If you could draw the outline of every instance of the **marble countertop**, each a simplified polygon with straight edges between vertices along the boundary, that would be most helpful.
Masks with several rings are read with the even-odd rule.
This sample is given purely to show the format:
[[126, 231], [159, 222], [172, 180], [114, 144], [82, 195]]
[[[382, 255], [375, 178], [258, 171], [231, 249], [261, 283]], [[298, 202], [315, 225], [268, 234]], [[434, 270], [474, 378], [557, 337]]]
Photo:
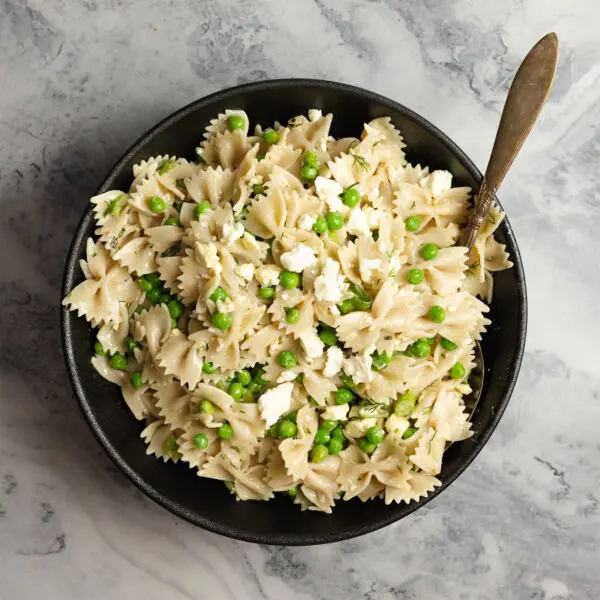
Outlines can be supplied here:
[[[600, 595], [600, 475], [599, 274], [600, 236], [600, 50], [597, 27], [600, 8], [596, 1], [501, 0], [490, 4], [468, 0], [288, 0], [285, 4], [271, 0], [223, 0], [208, 2], [97, 0], [3, 0], [0, 24], [0, 296], [0, 598], [18, 599], [267, 599], [352, 598], [369, 600], [464, 599], [594, 599]], [[57, 309], [65, 254], [87, 199], [117, 157], [151, 125], [193, 99], [243, 81], [290, 76], [328, 78], [367, 87], [404, 103], [438, 125], [484, 168], [511, 74], [533, 42], [552, 29], [561, 39], [561, 58], [555, 86], [541, 120], [505, 182], [500, 195], [520, 243], [528, 281], [530, 315], [527, 348], [519, 383], [502, 423], [478, 459], [448, 491], [404, 521], [363, 538], [324, 547], [282, 548], [239, 543], [193, 528], [146, 499], [118, 472], [93, 438], [77, 408], [63, 366]]]

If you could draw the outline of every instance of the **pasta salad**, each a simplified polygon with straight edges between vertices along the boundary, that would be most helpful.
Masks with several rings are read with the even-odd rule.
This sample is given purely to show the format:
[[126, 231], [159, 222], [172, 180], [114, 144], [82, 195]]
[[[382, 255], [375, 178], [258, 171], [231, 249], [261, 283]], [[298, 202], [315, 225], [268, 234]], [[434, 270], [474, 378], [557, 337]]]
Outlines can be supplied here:
[[134, 166], [131, 189], [108, 191], [92, 198], [97, 239], [88, 239], [81, 267], [85, 278], [62, 302], [98, 330], [91, 363], [101, 376], [118, 385], [133, 416], [145, 424], [141, 433], [149, 453], [165, 461], [185, 462], [201, 476], [223, 481], [238, 500], [267, 500], [283, 492], [302, 508], [330, 513], [336, 501], [382, 499], [387, 503], [415, 501], [436, 489], [445, 447], [473, 435], [463, 398], [470, 393], [469, 374], [474, 365], [474, 346], [490, 322], [486, 317], [493, 288], [492, 272], [511, 267], [505, 248], [493, 236], [504, 215], [494, 207], [470, 254], [456, 244], [470, 207], [470, 188], [453, 186], [451, 173], [407, 163], [402, 136], [388, 117], [366, 123], [360, 138], [334, 139], [330, 134], [333, 115], [314, 109], [305, 115], [250, 132], [249, 117], [241, 110], [228, 110], [211, 121], [192, 161], [169, 155], [153, 157]]

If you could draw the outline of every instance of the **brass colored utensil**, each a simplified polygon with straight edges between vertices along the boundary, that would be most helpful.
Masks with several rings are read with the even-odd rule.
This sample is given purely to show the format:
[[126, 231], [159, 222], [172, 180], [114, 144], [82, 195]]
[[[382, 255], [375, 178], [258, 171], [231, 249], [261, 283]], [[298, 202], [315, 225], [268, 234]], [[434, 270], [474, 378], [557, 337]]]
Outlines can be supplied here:
[[[555, 33], [549, 33], [537, 42], [521, 64], [514, 78], [508, 93], [487, 167], [469, 222], [461, 234], [458, 245], [472, 249], [480, 229], [487, 215], [496, 192], [533, 126], [548, 95], [554, 79], [558, 57], [558, 40]], [[470, 381], [473, 391], [465, 401], [471, 419], [482, 394], [485, 369], [482, 349], [478, 341], [475, 346], [475, 367], [471, 374]]]
[[458, 245], [472, 249], [480, 229], [486, 217], [496, 192], [533, 126], [548, 95], [554, 79], [558, 57], [558, 39], [555, 33], [549, 33], [538, 41], [522, 62], [514, 78], [508, 93], [487, 167], [469, 222], [461, 234]]

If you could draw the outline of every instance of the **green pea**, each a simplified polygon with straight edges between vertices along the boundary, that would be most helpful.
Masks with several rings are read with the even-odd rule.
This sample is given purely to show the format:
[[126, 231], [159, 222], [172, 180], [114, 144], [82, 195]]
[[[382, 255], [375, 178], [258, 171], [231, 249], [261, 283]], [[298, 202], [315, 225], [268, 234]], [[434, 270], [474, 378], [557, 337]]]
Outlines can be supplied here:
[[203, 450], [207, 448], [209, 444], [209, 442], [208, 438], [206, 434], [200, 433], [194, 437], [193, 441], [195, 446], [199, 449]]
[[311, 461], [314, 463], [319, 463], [323, 461], [327, 457], [329, 453], [327, 446], [320, 444], [316, 444], [311, 451]]
[[286, 491], [287, 495], [293, 498], [296, 497], [298, 489], [295, 487], [288, 490]]
[[420, 339], [413, 343], [410, 347], [410, 353], [413, 357], [418, 358], [423, 358], [429, 355], [430, 351], [430, 344], [425, 339]]
[[260, 195], [264, 195], [265, 193], [265, 187], [263, 184], [257, 183], [258, 184], [253, 184], [252, 189], [252, 195], [255, 196]]
[[254, 368], [253, 373], [253, 381], [261, 385], [265, 385], [269, 383], [263, 376], [265, 372], [264, 368], [261, 366], [259, 366]]
[[318, 166], [318, 156], [316, 152], [311, 150], [309, 150], [304, 152], [302, 159], [302, 161], [304, 165], [310, 165], [316, 167]]
[[352, 208], [358, 205], [360, 201], [360, 193], [354, 185], [345, 189], [341, 195], [342, 200], [343, 204], [351, 208]]
[[407, 281], [412, 285], [417, 285], [423, 282], [424, 278], [424, 270], [417, 268], [413, 268], [408, 271], [407, 276]]
[[399, 417], [406, 417], [411, 414], [415, 406], [416, 402], [416, 396], [410, 391], [408, 391], [403, 394], [396, 401], [394, 405], [394, 414]]
[[142, 374], [139, 372], [134, 372], [132, 373], [131, 374], [131, 383], [134, 388], [135, 389], [139, 389], [143, 384]]
[[160, 213], [164, 211], [166, 206], [164, 201], [161, 197], [154, 196], [149, 199], [149, 207], [152, 212], [156, 213]]
[[265, 159], [266, 155], [263, 153], [259, 153], [256, 155], [256, 159], [259, 161], [261, 161]]
[[228, 297], [227, 293], [223, 288], [219, 286], [214, 290], [210, 296], [210, 299], [214, 302], [221, 301], [225, 301]]
[[102, 345], [100, 341], [96, 341], [94, 344], [94, 349], [95, 353], [102, 356], [106, 356], [108, 354], [107, 352]]
[[441, 342], [442, 347], [447, 351], [451, 351], [456, 350], [457, 346], [454, 342], [451, 341], [446, 338], [442, 337]]
[[144, 277], [143, 277], [138, 280], [138, 283], [141, 289], [146, 293], [153, 289], [153, 285]]
[[454, 379], [460, 380], [465, 378], [466, 374], [466, 370], [464, 366], [461, 362], [456, 362], [452, 367], [450, 371], [450, 376]]
[[297, 365], [297, 361], [296, 357], [293, 352], [289, 351], [285, 351], [280, 353], [278, 358], [278, 362], [281, 367], [285, 369], [290, 369]]
[[202, 371], [206, 373], [211, 374], [215, 373], [217, 369], [214, 366], [212, 362], [206, 362], [203, 364]]
[[293, 421], [295, 424], [297, 421], [297, 411], [295, 411], [287, 414], [286, 418]]
[[386, 352], [380, 353], [375, 352], [372, 357], [372, 369], [376, 371], [380, 371], [385, 368], [389, 365], [391, 361], [391, 357], [386, 354]]
[[214, 404], [209, 400], [205, 399], [200, 401], [199, 408], [200, 412], [204, 413], [209, 415], [214, 414], [215, 408]]
[[295, 324], [298, 322], [300, 314], [297, 308], [289, 308], [287, 309], [286, 310], [286, 319], [287, 323], [291, 324]]
[[354, 399], [354, 394], [350, 389], [344, 388], [338, 388], [335, 393], [334, 396], [336, 404], [341, 405], [346, 404], [350, 402]]
[[245, 387], [250, 383], [252, 379], [252, 375], [251, 374], [247, 369], [243, 369], [236, 374], [236, 379], [241, 385]]
[[243, 129], [245, 125], [245, 119], [240, 115], [230, 115], [228, 118], [228, 125], [230, 130], [234, 130]]
[[269, 427], [267, 431], [267, 436], [275, 438], [279, 437], [279, 423], [275, 423]]
[[338, 344], [338, 339], [336, 334], [336, 330], [332, 327], [323, 325], [319, 331], [318, 335], [321, 341], [327, 346], [334, 346]]
[[178, 444], [173, 434], [170, 434], [164, 443], [164, 451], [167, 456], [172, 458], [176, 456], [178, 452]]
[[322, 216], [318, 216], [316, 220], [312, 227], [312, 229], [315, 233], [320, 234], [327, 232], [328, 228], [328, 226], [326, 218]]
[[376, 426], [372, 426], [367, 429], [366, 433], [366, 437], [369, 443], [374, 444], [378, 444], [382, 442], [385, 437], [385, 432], [381, 428]]
[[408, 232], [414, 232], [418, 231], [421, 227], [421, 220], [418, 216], [414, 215], [409, 217], [405, 221], [405, 225]]
[[211, 205], [208, 201], [204, 200], [203, 200], [195, 207], [194, 211], [194, 215], [197, 217], [211, 209]]
[[138, 343], [130, 336], [127, 336], [126, 341], [125, 339], [126, 346], [129, 351], [131, 351], [138, 347]]
[[146, 295], [147, 299], [152, 303], [154, 304], [158, 304], [160, 302], [161, 294], [160, 290], [155, 288], [154, 288], [147, 292]]
[[315, 436], [314, 440], [315, 444], [326, 444], [329, 442], [330, 438], [331, 437], [329, 432], [322, 428], [319, 428], [316, 433]]
[[227, 423], [225, 423], [219, 427], [217, 431], [217, 433], [218, 437], [224, 440], [228, 440], [232, 437], [233, 433], [232, 427]]
[[333, 211], [327, 215], [327, 222], [329, 230], [334, 230], [332, 231], [339, 230], [343, 226], [344, 222], [343, 216], [339, 212]]
[[428, 312], [428, 316], [430, 320], [436, 323], [442, 323], [445, 319], [445, 313], [444, 309], [440, 306], [435, 305], [431, 306]]
[[273, 286], [261, 286], [259, 289], [259, 296], [264, 299], [272, 299], [275, 295], [275, 287]]
[[280, 283], [284, 289], [290, 289], [297, 288], [300, 284], [300, 278], [299, 274], [291, 271], [282, 271], [279, 276]]
[[318, 170], [314, 165], [305, 164], [301, 169], [301, 178], [307, 181], [311, 181], [315, 180], [318, 174]]
[[255, 402], [255, 397], [253, 392], [251, 391], [246, 387], [243, 390], [241, 401], [244, 403], [251, 403]]
[[278, 132], [271, 128], [267, 128], [263, 133], [263, 138], [266, 143], [271, 144], [276, 144], [279, 140], [280, 137]]
[[426, 260], [431, 260], [436, 258], [438, 253], [438, 245], [431, 243], [424, 245], [421, 249], [420, 253], [422, 257]]
[[355, 305], [352, 299], [345, 299], [338, 307], [338, 308], [341, 314], [345, 315], [355, 311]]
[[338, 375], [344, 386], [351, 389], [355, 387], [355, 384], [352, 378], [346, 374], [342, 373]]
[[343, 429], [343, 425], [339, 424], [331, 431], [331, 439], [335, 439], [340, 441], [343, 443], [346, 439]]
[[371, 454], [376, 450], [377, 446], [376, 444], [370, 443], [366, 437], [364, 437], [359, 439], [359, 446], [361, 450], [367, 454]]
[[178, 327], [178, 323], [177, 319], [171, 317], [170, 320], [171, 324], [171, 328], [173, 329], [177, 329]]
[[212, 315], [212, 322], [214, 326], [221, 330], [225, 330], [231, 327], [232, 321], [232, 316], [228, 313], [223, 313], [217, 312]]
[[327, 444], [328, 453], [332, 455], [335, 455], [342, 451], [343, 447], [343, 441], [333, 438], [332, 437]]
[[174, 226], [181, 227], [181, 223], [180, 222], [177, 218], [171, 217], [164, 222], [165, 227], [166, 226]]
[[159, 303], [162, 304], [168, 305], [168, 304], [171, 300], [171, 295], [167, 293], [164, 292], [160, 295], [159, 299]]
[[156, 273], [150, 273], [145, 275], [144, 278], [150, 283], [153, 288], [161, 287], [162, 286], [162, 282], [160, 276], [160, 274], [155, 272]]
[[288, 419], [283, 419], [279, 425], [279, 436], [283, 438], [293, 438], [297, 433], [297, 425], [292, 420]]
[[235, 400], [237, 401], [237, 400], [241, 399], [243, 392], [244, 389], [242, 385], [238, 382], [234, 382], [229, 385], [228, 390], [229, 395]]
[[257, 382], [255, 381], [251, 381], [245, 388], [254, 394], [258, 394], [261, 390], [263, 386]]
[[128, 362], [126, 357], [123, 354], [117, 353], [111, 357], [110, 362], [112, 368], [116, 370], [125, 371], [127, 367]]
[[178, 319], [181, 315], [183, 311], [183, 307], [182, 303], [178, 300], [173, 298], [168, 301], [167, 306], [170, 316], [175, 319]]
[[321, 429], [325, 430], [327, 432], [331, 432], [337, 426], [337, 422], [332, 420], [324, 420], [321, 425]]
[[417, 428], [412, 427], [408, 427], [404, 432], [402, 435], [402, 439], [406, 440], [413, 436], [417, 431]]
[[223, 483], [228, 490], [229, 492], [234, 493], [235, 489], [235, 485], [233, 481], [224, 481]]

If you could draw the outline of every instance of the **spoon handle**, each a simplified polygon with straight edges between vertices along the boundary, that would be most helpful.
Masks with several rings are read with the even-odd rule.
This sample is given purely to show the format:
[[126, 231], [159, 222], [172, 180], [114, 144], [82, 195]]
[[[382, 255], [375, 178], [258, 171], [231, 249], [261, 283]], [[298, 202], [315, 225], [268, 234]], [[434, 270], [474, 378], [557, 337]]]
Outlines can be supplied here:
[[558, 39], [555, 33], [549, 33], [537, 42], [522, 62], [512, 82], [503, 110], [488, 164], [470, 220], [460, 236], [459, 245], [464, 246], [471, 250], [481, 227], [486, 217], [496, 192], [534, 124], [549, 93], [555, 74], [558, 56]]

